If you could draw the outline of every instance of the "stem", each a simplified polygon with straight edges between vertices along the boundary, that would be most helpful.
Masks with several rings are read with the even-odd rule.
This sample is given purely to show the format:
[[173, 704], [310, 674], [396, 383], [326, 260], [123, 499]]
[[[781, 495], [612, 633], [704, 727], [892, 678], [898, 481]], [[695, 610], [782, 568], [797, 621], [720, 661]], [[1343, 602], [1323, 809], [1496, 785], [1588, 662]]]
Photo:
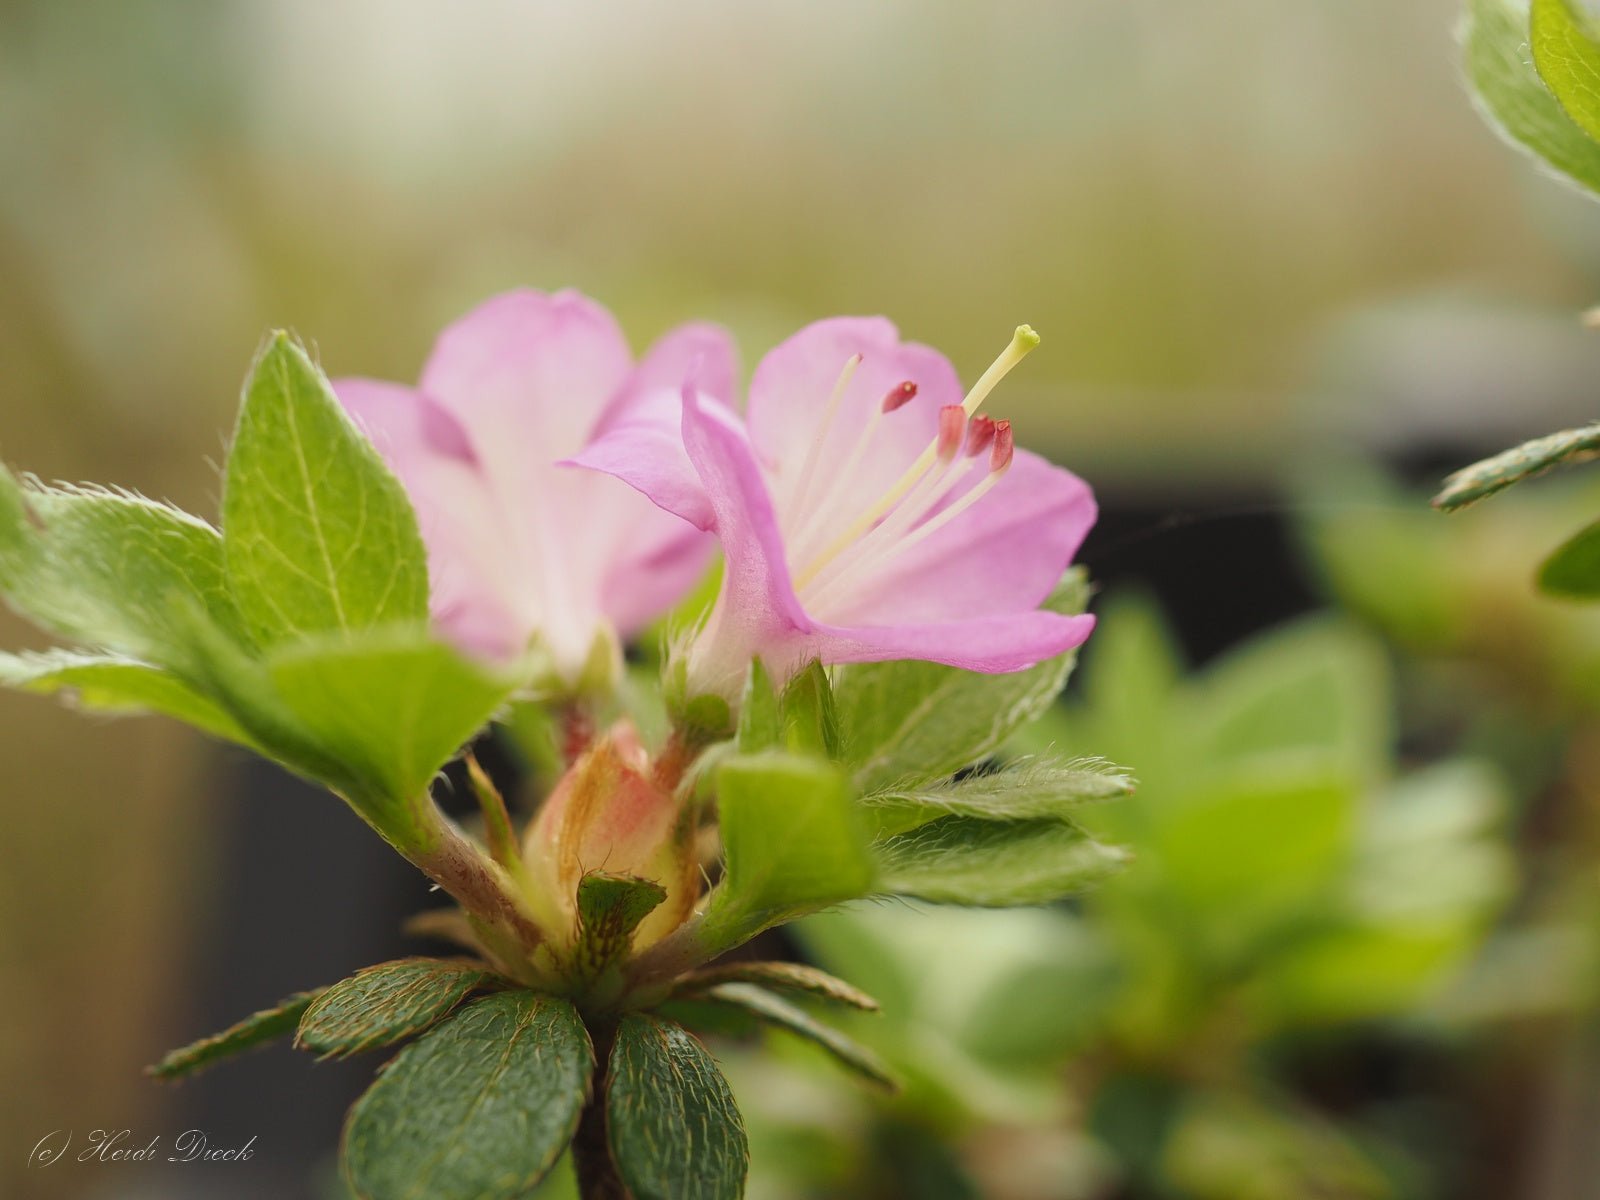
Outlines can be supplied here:
[[528, 953], [544, 940], [543, 931], [524, 907], [508, 876], [447, 818], [435, 810], [436, 817], [433, 842], [427, 849], [408, 852], [407, 857], [472, 915], [496, 934]]
[[609, 1148], [605, 1108], [605, 1086], [608, 1062], [615, 1036], [615, 1027], [593, 1028], [597, 1064], [593, 1073], [590, 1099], [583, 1109], [572, 1145], [572, 1152], [581, 1200], [631, 1200], [630, 1194], [618, 1173]]

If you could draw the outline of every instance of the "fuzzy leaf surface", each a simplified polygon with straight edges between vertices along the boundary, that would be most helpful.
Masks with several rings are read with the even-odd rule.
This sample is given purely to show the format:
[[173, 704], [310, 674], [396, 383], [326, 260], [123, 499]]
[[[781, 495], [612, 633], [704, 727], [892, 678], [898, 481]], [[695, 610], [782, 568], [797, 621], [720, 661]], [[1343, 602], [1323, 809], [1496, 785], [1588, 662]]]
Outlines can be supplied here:
[[272, 1008], [260, 1011], [221, 1032], [170, 1052], [158, 1063], [148, 1069], [150, 1075], [165, 1080], [172, 1080], [192, 1074], [217, 1062], [292, 1033], [306, 1010], [322, 992], [318, 989], [291, 995]]
[[880, 866], [879, 890], [942, 903], [995, 907], [1044, 904], [1088, 889], [1124, 867], [1125, 852], [1097, 841], [1071, 823], [1052, 819], [997, 822], [950, 815], [882, 841], [875, 848]]
[[417, 957], [373, 965], [327, 988], [305, 1013], [298, 1026], [296, 1045], [327, 1057], [343, 1057], [391, 1044], [422, 1032], [449, 1014], [473, 991], [492, 977], [480, 962]]
[[1135, 782], [1124, 769], [1100, 759], [1057, 760], [1023, 760], [1001, 771], [974, 774], [963, 779], [918, 788], [894, 789], [862, 798], [881, 832], [898, 833], [952, 814], [990, 821], [1061, 818], [1083, 804], [1101, 802], [1131, 793]]
[[890, 1068], [871, 1050], [839, 1031], [813, 1018], [809, 1014], [759, 986], [745, 983], [729, 983], [718, 986], [706, 994], [709, 999], [744, 1010], [770, 1025], [778, 1027], [821, 1047], [843, 1065], [889, 1093], [898, 1090], [899, 1084]]
[[777, 992], [782, 992], [862, 1011], [877, 1012], [880, 1007], [877, 1001], [847, 982], [819, 969], [805, 964], [783, 961], [765, 962], [733, 962], [700, 969], [684, 977], [675, 992], [674, 996], [693, 996], [727, 983], [749, 983]]

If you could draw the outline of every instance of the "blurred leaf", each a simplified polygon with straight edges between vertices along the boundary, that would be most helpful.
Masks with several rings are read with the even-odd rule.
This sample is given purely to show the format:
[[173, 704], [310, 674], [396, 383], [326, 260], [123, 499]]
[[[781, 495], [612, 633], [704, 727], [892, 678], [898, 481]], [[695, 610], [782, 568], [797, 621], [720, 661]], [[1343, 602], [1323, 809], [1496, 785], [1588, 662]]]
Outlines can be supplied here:
[[247, 732], [221, 707], [173, 673], [130, 659], [65, 650], [17, 655], [0, 654], [0, 685], [41, 693], [59, 693], [82, 709], [118, 713], [158, 713], [173, 717], [217, 737], [248, 746], [255, 745]]
[[872, 888], [873, 866], [850, 787], [841, 772], [829, 763], [777, 753], [729, 758], [717, 770], [717, 800], [727, 868], [706, 915], [706, 933], [714, 944], [731, 945], [768, 926], [807, 911], [866, 895]]
[[1600, 139], [1600, 51], [1589, 31], [1587, 19], [1574, 10], [1569, 0], [1532, 0], [1529, 41], [1536, 70], [1555, 97], [1568, 117], [1593, 139]]
[[185, 628], [175, 615], [185, 603], [199, 606], [229, 637], [239, 638], [239, 619], [226, 587], [220, 538], [208, 524], [177, 509], [132, 495], [87, 488], [63, 489], [34, 485], [23, 488], [0, 466], [0, 589], [15, 609], [41, 627], [59, 635], [164, 666], [186, 666], [190, 652]]
[[293, 1033], [304, 1012], [321, 993], [321, 988], [291, 995], [272, 1008], [255, 1013], [226, 1030], [173, 1051], [147, 1070], [148, 1074], [164, 1080], [171, 1080], [194, 1073], [222, 1060]]
[[917, 789], [891, 790], [862, 798], [881, 833], [899, 833], [945, 816], [956, 815], [994, 821], [1062, 817], [1079, 806], [1125, 795], [1134, 789], [1134, 781], [1124, 769], [1103, 760], [1081, 759], [1067, 761], [1025, 760], [996, 772], [980, 772], [955, 781]]
[[479, 962], [415, 957], [370, 966], [324, 990], [300, 1020], [295, 1044], [325, 1057], [345, 1057], [391, 1044], [424, 1031], [454, 1010], [471, 992], [491, 979], [491, 973]]
[[252, 368], [226, 466], [222, 506], [227, 572], [234, 596], [251, 630], [266, 644], [327, 632], [353, 632], [379, 625], [426, 621], [428, 598], [426, 557], [415, 517], [404, 490], [341, 407], [322, 373], [285, 333], [270, 338]]
[[522, 991], [506, 991], [477, 1000], [401, 1051], [353, 1107], [345, 1129], [343, 1151], [347, 1175], [362, 1200], [402, 1200], [425, 1195], [431, 1200], [520, 1200], [543, 1178], [569, 1144], [590, 1091], [594, 1060], [588, 1035], [574, 1008], [564, 999]]
[[[858, 787], [868, 793], [891, 787], [913, 786], [943, 778], [994, 753], [1018, 728], [1038, 717], [1058, 695], [1076, 659], [1075, 650], [1019, 673], [989, 675], [921, 662], [906, 661], [855, 665], [838, 669], [834, 683], [844, 760], [853, 770]], [[1088, 597], [1086, 576], [1075, 568], [1044, 606], [1054, 612], [1081, 613]]]
[[607, 1137], [616, 1169], [635, 1200], [734, 1200], [743, 1195], [749, 1155], [743, 1122], [731, 1092], [711, 1056], [698, 1041], [677, 1024], [637, 1012], [622, 1017], [608, 1066], [606, 1089]]
[[1582, 530], [1564, 543], [1546, 559], [1539, 570], [1538, 585], [1544, 593], [1569, 599], [1586, 600], [1600, 599], [1600, 520]]
[[1128, 860], [1123, 851], [1096, 841], [1071, 823], [1050, 819], [1003, 822], [947, 816], [881, 842], [875, 848], [880, 870], [879, 891], [913, 896], [935, 902], [997, 907], [1046, 903], [1091, 888], [1121, 868]]
[[729, 983], [720, 985], [706, 993], [707, 998], [748, 1011], [765, 1022], [793, 1033], [821, 1047], [845, 1066], [879, 1087], [891, 1092], [897, 1090], [898, 1084], [890, 1068], [871, 1050], [762, 988], [748, 983]]
[[338, 760], [367, 781], [368, 790], [395, 803], [423, 798], [436, 772], [487, 723], [509, 694], [512, 686], [419, 630], [378, 630], [354, 636], [322, 637], [279, 646], [267, 660], [267, 673], [287, 709]]
[[[1528, 9], [1525, 0], [1468, 0], [1468, 16], [1463, 28], [1466, 68], [1484, 116], [1504, 137], [1543, 160], [1551, 169], [1592, 193], [1600, 192], [1600, 146], [1570, 119], [1539, 77], [1530, 59]], [[1449, 508], [1490, 493], [1440, 505]]]
[[[1431, 503], [1446, 512], [1454, 512], [1491, 496], [1528, 478], [1561, 466], [1591, 461], [1600, 455], [1600, 422], [1591, 425], [1559, 432], [1531, 440], [1460, 470], [1448, 477]], [[1592, 147], [1600, 156], [1600, 144]]]
[[879, 1010], [878, 1002], [847, 982], [814, 967], [798, 963], [774, 961], [770, 962], [735, 962], [705, 968], [689, 973], [679, 981], [674, 996], [691, 996], [725, 983], [752, 983], [773, 991], [790, 993], [863, 1011], [875, 1012]]

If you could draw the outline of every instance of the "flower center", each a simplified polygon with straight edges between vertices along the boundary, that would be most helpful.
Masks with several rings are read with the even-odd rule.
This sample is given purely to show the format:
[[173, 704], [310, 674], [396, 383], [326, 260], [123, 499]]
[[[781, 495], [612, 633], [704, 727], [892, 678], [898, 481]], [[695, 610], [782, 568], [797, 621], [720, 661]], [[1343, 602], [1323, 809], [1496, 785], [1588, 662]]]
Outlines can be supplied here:
[[[1009, 345], [970, 389], [962, 403], [941, 408], [936, 435], [908, 469], [878, 496], [854, 514], [836, 512], [882, 421], [917, 396], [917, 384], [908, 380], [891, 389], [872, 413], [838, 470], [818, 488], [816, 479], [820, 454], [861, 356], [853, 356], [845, 365], [809, 449], [788, 506], [793, 518], [787, 542], [795, 591], [809, 612], [839, 601], [855, 582], [939, 531], [990, 492], [1010, 467], [1015, 447], [1010, 422], [975, 413], [993, 389], [1040, 340], [1029, 326], [1020, 326]], [[956, 498], [956, 492], [981, 462], [988, 466], [985, 477]], [[811, 549], [847, 517], [849, 523], [818, 550]]]

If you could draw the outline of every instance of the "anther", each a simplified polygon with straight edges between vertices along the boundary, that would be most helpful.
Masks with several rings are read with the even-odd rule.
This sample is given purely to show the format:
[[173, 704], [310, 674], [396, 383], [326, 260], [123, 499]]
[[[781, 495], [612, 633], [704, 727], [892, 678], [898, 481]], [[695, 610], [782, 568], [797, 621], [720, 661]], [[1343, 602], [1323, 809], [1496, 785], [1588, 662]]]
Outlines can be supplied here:
[[983, 413], [973, 417], [969, 424], [964, 454], [969, 458], [976, 457], [989, 449], [995, 438], [996, 421]]
[[1002, 473], [1010, 467], [1014, 454], [1014, 440], [1010, 420], [999, 420], [994, 423], [994, 439], [990, 454], [990, 468], [992, 473]]
[[953, 461], [962, 446], [966, 434], [967, 414], [961, 405], [947, 405], [940, 409], [937, 442], [937, 457], [940, 462], [947, 463]]
[[882, 402], [882, 412], [891, 413], [915, 398], [918, 392], [917, 384], [908, 380], [897, 385], [886, 394]]

